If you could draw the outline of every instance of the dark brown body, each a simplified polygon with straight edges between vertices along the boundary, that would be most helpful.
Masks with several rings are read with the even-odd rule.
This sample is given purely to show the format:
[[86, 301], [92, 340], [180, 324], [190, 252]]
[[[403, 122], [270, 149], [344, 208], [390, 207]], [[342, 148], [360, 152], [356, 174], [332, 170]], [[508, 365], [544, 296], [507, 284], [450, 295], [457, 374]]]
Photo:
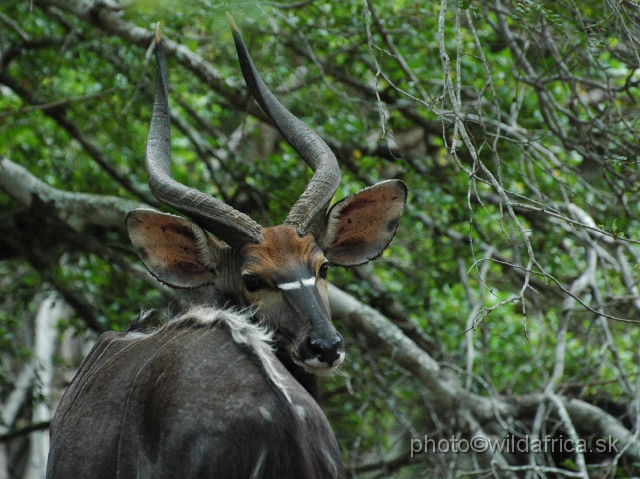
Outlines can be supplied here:
[[207, 326], [181, 321], [150, 335], [108, 332], [102, 335], [88, 356], [63, 398], [51, 427], [52, 445], [47, 476], [51, 478], [102, 479], [281, 478], [344, 478], [342, 462], [335, 437], [326, 418], [315, 401], [274, 357], [274, 365], [281, 371], [291, 402], [269, 378], [260, 360], [249, 348], [234, 341], [225, 322]]

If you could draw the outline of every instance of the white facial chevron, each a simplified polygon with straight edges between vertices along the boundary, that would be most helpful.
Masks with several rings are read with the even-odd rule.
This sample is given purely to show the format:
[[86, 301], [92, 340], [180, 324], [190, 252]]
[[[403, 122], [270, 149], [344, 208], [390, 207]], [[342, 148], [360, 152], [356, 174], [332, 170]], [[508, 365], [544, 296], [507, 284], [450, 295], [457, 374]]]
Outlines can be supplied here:
[[310, 278], [296, 281], [292, 282], [277, 284], [277, 287], [282, 290], [293, 290], [300, 289], [303, 287], [309, 287], [314, 286], [316, 281], [315, 276]]

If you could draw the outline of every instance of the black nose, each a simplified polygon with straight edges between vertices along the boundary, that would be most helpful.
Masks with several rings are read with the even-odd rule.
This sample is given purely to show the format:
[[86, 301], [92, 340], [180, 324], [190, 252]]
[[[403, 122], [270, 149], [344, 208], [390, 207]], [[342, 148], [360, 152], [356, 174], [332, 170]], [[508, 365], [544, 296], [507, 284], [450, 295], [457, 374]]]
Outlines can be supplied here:
[[317, 354], [317, 360], [330, 366], [332, 366], [339, 358], [343, 350], [343, 341], [341, 335], [336, 335], [329, 338], [318, 338], [310, 341], [310, 345], [313, 352]]

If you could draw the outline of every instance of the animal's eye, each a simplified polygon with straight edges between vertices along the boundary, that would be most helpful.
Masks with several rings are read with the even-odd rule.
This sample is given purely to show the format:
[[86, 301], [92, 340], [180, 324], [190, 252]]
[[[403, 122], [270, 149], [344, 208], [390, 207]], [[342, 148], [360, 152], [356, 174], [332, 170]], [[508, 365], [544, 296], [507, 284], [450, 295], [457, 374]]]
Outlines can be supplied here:
[[325, 279], [327, 278], [328, 272], [330, 265], [329, 263], [325, 263], [320, 266], [318, 274], [320, 278]]
[[255, 276], [248, 274], [244, 274], [242, 278], [245, 288], [250, 292], [255, 292], [259, 290], [267, 287], [267, 284], [261, 279]]

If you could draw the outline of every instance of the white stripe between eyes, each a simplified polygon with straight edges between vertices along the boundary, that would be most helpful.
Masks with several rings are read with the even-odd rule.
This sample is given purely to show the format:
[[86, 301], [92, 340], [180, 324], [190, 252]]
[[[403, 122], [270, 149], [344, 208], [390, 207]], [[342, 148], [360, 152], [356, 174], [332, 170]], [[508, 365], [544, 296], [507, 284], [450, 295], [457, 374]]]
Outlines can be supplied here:
[[315, 277], [311, 277], [311, 278], [301, 280], [302, 285], [305, 286], [311, 286], [315, 285]]
[[277, 284], [278, 288], [282, 290], [290, 290], [299, 289], [303, 286], [302, 285], [300, 281], [294, 281], [296, 282], [291, 282], [287, 283]]
[[307, 287], [314, 286], [316, 281], [314, 277], [309, 278], [300, 281], [296, 281], [287, 283], [277, 284], [277, 287], [282, 290], [292, 290], [299, 289], [303, 287]]

